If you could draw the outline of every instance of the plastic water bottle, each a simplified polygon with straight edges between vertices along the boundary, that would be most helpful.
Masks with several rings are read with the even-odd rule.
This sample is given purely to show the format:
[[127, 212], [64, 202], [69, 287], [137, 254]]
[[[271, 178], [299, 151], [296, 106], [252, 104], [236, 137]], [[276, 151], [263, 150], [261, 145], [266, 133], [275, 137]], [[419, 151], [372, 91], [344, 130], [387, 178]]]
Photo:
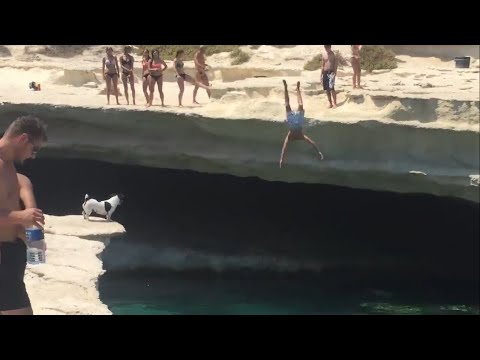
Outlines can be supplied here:
[[27, 251], [27, 260], [28, 264], [34, 265], [43, 264], [46, 262], [45, 250], [45, 243], [43, 229], [33, 226], [26, 229]]

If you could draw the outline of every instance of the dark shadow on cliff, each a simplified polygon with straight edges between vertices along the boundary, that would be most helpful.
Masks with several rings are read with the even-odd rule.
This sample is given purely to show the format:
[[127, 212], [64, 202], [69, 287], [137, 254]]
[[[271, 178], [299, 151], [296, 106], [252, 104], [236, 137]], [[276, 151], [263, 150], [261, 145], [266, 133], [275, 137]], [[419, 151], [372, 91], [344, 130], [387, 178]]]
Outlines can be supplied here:
[[116, 211], [112, 219], [124, 224], [128, 234], [120, 241], [110, 243], [104, 257], [106, 267], [115, 265], [115, 258], [128, 257], [130, 252], [145, 248], [145, 253], [139, 255], [148, 259], [161, 254], [165, 248], [181, 249], [196, 252], [191, 259], [182, 255], [181, 262], [204, 260], [206, 253], [226, 262], [253, 256], [257, 259], [283, 259], [319, 264], [337, 273], [354, 274], [361, 282], [367, 278], [367, 273], [381, 280], [390, 277], [406, 281], [417, 286], [430, 282], [454, 284], [459, 287], [473, 288], [478, 282], [478, 204], [456, 199], [422, 195], [412, 195], [356, 190], [331, 186], [269, 182], [251, 178], [203, 174], [193, 172], [117, 165], [93, 161], [39, 159], [26, 164], [23, 172], [32, 178], [40, 207], [47, 213], [56, 215], [73, 214], [81, 215], [81, 207], [86, 193], [102, 201], [115, 191], [125, 193], [125, 201]]

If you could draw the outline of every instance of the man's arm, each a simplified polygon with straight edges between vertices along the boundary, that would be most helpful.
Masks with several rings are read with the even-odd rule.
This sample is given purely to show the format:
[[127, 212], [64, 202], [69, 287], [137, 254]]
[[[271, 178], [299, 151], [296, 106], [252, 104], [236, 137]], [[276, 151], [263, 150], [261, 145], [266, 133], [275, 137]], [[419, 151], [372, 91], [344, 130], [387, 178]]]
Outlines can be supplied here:
[[[30, 180], [27, 176], [17, 173], [17, 175], [19, 186], [20, 198], [24, 205], [26, 209], [32, 208], [36, 208], [37, 206], [33, 190], [33, 186]], [[21, 225], [17, 225], [17, 236], [24, 241], [26, 241], [25, 231], [25, 227]]]
[[321, 73], [321, 79], [323, 79], [324, 70], [325, 64], [325, 60], [326, 60], [324, 55], [323, 53], [321, 54], [322, 58]]
[[336, 77], [337, 74], [337, 70], [338, 64], [337, 55], [339, 55], [339, 51], [336, 52], [338, 53], [334, 53], [334, 63], [333, 70]]
[[[18, 211], [14, 211], [7, 209], [2, 209], [0, 203], [0, 226], [9, 226], [16, 225], [20, 224], [20, 221]], [[5, 165], [2, 159], [0, 159], [0, 174], [4, 173], [6, 171], [5, 169]], [[4, 192], [8, 191], [2, 187], [0, 191]]]
[[289, 140], [289, 135], [287, 134], [286, 138], [285, 138], [281, 153], [280, 161], [279, 163], [279, 167], [282, 168], [282, 166], [284, 159], [285, 151], [286, 151]]
[[20, 213], [22, 212], [18, 211], [13, 211], [5, 209], [0, 209], [0, 226], [5, 226], [18, 225], [22, 224], [22, 218]]
[[202, 69], [204, 69], [204, 65], [200, 63], [198, 59], [199, 53], [200, 52], [196, 52], [194, 56], [194, 62], [196, 66]]
[[36, 208], [37, 206], [33, 190], [33, 186], [29, 178], [24, 175], [20, 174], [17, 174], [17, 176], [19, 184], [20, 194], [20, 198], [22, 201], [26, 209], [31, 208]]

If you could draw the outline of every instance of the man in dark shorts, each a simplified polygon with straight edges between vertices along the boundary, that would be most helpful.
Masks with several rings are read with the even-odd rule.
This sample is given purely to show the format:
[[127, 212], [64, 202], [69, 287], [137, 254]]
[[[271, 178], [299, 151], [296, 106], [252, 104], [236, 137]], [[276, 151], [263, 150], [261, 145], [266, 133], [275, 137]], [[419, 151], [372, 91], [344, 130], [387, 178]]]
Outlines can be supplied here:
[[335, 82], [337, 71], [337, 65], [338, 67], [337, 59], [335, 53], [331, 49], [331, 45], [323, 45], [326, 51], [323, 55], [322, 61], [322, 65], [321, 80], [323, 85], [323, 89], [327, 92], [329, 103], [329, 108], [337, 108], [336, 99]]
[[303, 140], [310, 144], [313, 147], [320, 157], [320, 160], [323, 160], [323, 154], [319, 150], [315, 144], [310, 138], [303, 134], [302, 127], [304, 121], [304, 117], [305, 111], [304, 112], [303, 102], [300, 89], [300, 82], [297, 82], [297, 86], [296, 90], [297, 94], [298, 110], [294, 112], [291, 108], [289, 101], [289, 98], [287, 84], [285, 80], [283, 80], [285, 99], [286, 113], [287, 119], [286, 121], [289, 127], [289, 131], [285, 139], [281, 154], [279, 166], [281, 168], [283, 163], [284, 157], [289, 141], [299, 140]]
[[20, 200], [24, 203], [25, 207], [35, 204], [31, 184], [27, 178], [17, 174], [14, 163], [23, 161], [30, 158], [34, 158], [47, 139], [45, 126], [38, 118], [31, 116], [23, 116], [15, 120], [7, 129], [4, 135], [0, 140], [0, 314], [5, 315], [29, 315], [33, 314], [29, 298], [24, 283], [24, 277], [26, 266], [25, 228], [33, 225], [43, 228], [44, 220], [43, 212], [34, 206], [21, 211]]

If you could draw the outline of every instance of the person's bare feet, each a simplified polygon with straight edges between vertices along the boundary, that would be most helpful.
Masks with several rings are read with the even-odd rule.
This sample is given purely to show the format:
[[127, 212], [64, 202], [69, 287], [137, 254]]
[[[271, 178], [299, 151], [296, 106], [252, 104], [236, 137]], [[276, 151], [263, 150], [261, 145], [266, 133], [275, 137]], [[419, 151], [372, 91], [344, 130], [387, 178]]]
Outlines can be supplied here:
[[330, 107], [334, 109], [337, 108], [337, 104], [332, 104], [334, 105]]
[[116, 104], [118, 105], [122, 105], [117, 101]]
[[193, 104], [201, 105], [199, 104], [201, 103], [199, 103], [195, 100], [193, 100]]
[[147, 108], [151, 106], [153, 105], [149, 103], [148, 103], [144, 106], [147, 107]]
[[328, 108], [333, 108], [333, 106], [334, 105], [330, 104], [329, 103]]

